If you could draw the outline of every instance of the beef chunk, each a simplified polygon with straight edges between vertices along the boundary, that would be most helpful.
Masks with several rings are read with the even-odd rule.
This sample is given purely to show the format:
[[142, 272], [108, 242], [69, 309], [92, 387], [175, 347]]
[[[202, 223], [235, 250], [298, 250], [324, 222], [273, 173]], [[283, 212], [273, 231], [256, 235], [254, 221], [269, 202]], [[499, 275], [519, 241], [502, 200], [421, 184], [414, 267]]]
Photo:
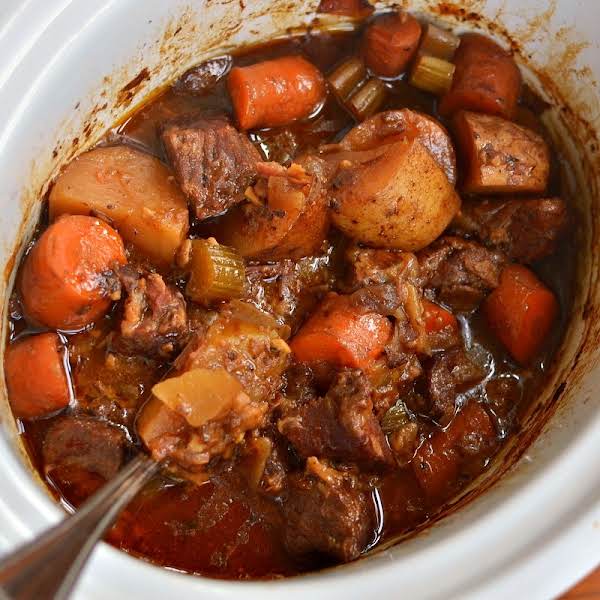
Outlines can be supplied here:
[[455, 403], [457, 395], [481, 381], [485, 374], [481, 366], [475, 363], [463, 348], [454, 348], [454, 349], [441, 353], [434, 358], [433, 363], [427, 374], [427, 385], [431, 402], [430, 413], [443, 427], [450, 422], [454, 415], [455, 409]]
[[420, 352], [427, 353], [428, 348], [424, 325], [419, 265], [415, 256], [411, 253], [388, 250], [378, 250], [354, 246], [347, 252], [347, 258], [351, 264], [350, 289], [355, 290], [352, 297], [354, 303], [384, 315], [395, 317], [395, 333], [387, 355], [395, 350], [400, 356], [407, 352]]
[[127, 293], [120, 329], [120, 335], [115, 342], [115, 349], [125, 354], [167, 357], [180, 348], [187, 336], [188, 331], [185, 300], [180, 292], [173, 287], [166, 284], [160, 275], [153, 273], [144, 275], [130, 265], [120, 269], [119, 275], [124, 288]]
[[307, 459], [306, 472], [290, 476], [288, 495], [282, 507], [285, 522], [284, 541], [288, 551], [293, 555], [302, 556], [313, 554], [327, 555], [339, 561], [346, 562], [357, 558], [365, 548], [372, 533], [372, 516], [366, 495], [360, 488], [356, 479], [319, 462], [315, 457]]
[[306, 317], [315, 307], [319, 300], [329, 289], [329, 282], [331, 274], [330, 262], [331, 258], [329, 254], [306, 258], [293, 261], [288, 259], [273, 263], [248, 266], [246, 270], [247, 282], [246, 288], [247, 292], [246, 299], [259, 308], [273, 315], [279, 323], [288, 325], [294, 331]]
[[532, 263], [553, 253], [560, 238], [566, 231], [569, 221], [566, 203], [559, 198], [549, 198], [545, 199], [483, 200], [464, 202], [460, 215], [456, 218], [452, 228], [458, 234], [475, 236], [486, 246], [499, 249], [508, 255], [513, 260], [524, 263]]
[[305, 457], [313, 456], [351, 463], [358, 463], [364, 468], [377, 468], [394, 463], [384, 435], [378, 422], [373, 413], [373, 406], [371, 398], [371, 388], [365, 375], [358, 371], [344, 371], [338, 375], [333, 385], [325, 397], [312, 400], [305, 404], [286, 413], [278, 424], [280, 432], [288, 438], [300, 456]]
[[80, 416], [65, 416], [57, 419], [48, 430], [44, 439], [42, 451], [44, 463], [44, 471], [48, 477], [68, 492], [68, 497], [76, 504], [84, 500], [118, 472], [123, 462], [126, 439], [122, 430], [107, 423], [96, 419]]
[[506, 262], [506, 256], [501, 252], [488, 249], [475, 242], [452, 236], [446, 236], [437, 240], [418, 254], [424, 288], [436, 289], [440, 300], [457, 310], [470, 310], [476, 307], [487, 294], [498, 286], [500, 273]]
[[204, 219], [218, 215], [243, 200], [245, 190], [253, 181], [256, 176], [256, 163], [261, 160], [259, 153], [246, 136], [240, 133], [222, 116], [205, 117], [191, 115], [170, 121], [165, 124], [162, 133], [163, 143], [178, 182], [193, 208], [198, 219]]

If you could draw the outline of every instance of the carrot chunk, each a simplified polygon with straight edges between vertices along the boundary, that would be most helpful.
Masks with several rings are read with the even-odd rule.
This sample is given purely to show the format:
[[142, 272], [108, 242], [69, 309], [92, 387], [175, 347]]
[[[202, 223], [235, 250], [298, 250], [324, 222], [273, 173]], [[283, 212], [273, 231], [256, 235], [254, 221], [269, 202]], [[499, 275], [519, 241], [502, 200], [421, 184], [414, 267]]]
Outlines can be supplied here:
[[499, 286], [488, 297], [483, 305], [484, 314], [491, 329], [506, 347], [515, 360], [524, 365], [529, 363], [540, 350], [558, 314], [558, 303], [553, 293], [536, 277], [534, 273], [525, 267], [516, 264], [505, 267], [501, 274]]
[[519, 69], [511, 55], [492, 40], [479, 34], [466, 34], [462, 38], [454, 60], [456, 68], [451, 89], [439, 102], [439, 113], [447, 117], [460, 110], [469, 110], [486, 113], [512, 119], [515, 114], [521, 86], [521, 77]]
[[46, 416], [66, 407], [70, 400], [70, 390], [64, 360], [64, 352], [59, 336], [55, 333], [45, 333], [27, 337], [9, 346], [6, 352], [4, 364], [9, 400], [16, 417], [27, 419]]
[[458, 331], [458, 323], [455, 317], [452, 313], [440, 306], [426, 299], [423, 299], [422, 304], [423, 304], [425, 328], [427, 333], [436, 333], [441, 331], [448, 327], [454, 330]]
[[448, 492], [458, 476], [464, 459], [464, 452], [460, 449], [466, 445], [471, 453], [486, 449], [495, 439], [495, 431], [490, 418], [484, 408], [475, 401], [470, 401], [454, 418], [446, 429], [437, 431], [434, 435], [420, 446], [412, 462], [415, 475], [424, 492], [430, 497], [439, 497], [444, 495]]
[[27, 316], [36, 322], [55, 329], [74, 330], [85, 326], [102, 316], [108, 309], [115, 292], [115, 279], [111, 270], [114, 266], [126, 263], [125, 249], [119, 234], [111, 227], [99, 219], [86, 216], [71, 215], [61, 217], [42, 234], [25, 261], [20, 286], [24, 310]]
[[375, 358], [381, 355], [392, 334], [392, 325], [388, 319], [376, 313], [366, 312], [353, 305], [348, 296], [328, 295], [314, 314], [310, 317], [291, 341], [290, 346], [296, 358], [302, 362], [326, 361], [340, 367], [367, 368]]
[[228, 76], [227, 83], [237, 121], [241, 129], [245, 130], [260, 127], [271, 127], [285, 125], [293, 121], [307, 117], [316, 111], [325, 98], [326, 86], [323, 76], [315, 66], [300, 56], [288, 56], [262, 62], [250, 66], [233, 68]]
[[365, 62], [370, 69], [378, 75], [386, 77], [395, 77], [404, 72], [417, 50], [421, 34], [421, 27], [418, 21], [409, 14], [403, 11], [383, 15], [373, 21], [364, 34], [364, 54]]

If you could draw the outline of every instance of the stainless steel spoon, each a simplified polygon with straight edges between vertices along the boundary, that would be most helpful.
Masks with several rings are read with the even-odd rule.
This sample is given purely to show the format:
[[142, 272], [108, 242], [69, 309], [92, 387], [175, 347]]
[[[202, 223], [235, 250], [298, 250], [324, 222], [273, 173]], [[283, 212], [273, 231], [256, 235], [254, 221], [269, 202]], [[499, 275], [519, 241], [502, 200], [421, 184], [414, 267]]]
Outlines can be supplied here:
[[116, 476], [83, 504], [77, 511], [49, 530], [0, 561], [0, 598], [13, 600], [66, 600], [96, 543], [113, 523], [121, 510], [159, 468], [159, 464], [144, 455], [139, 455], [128, 463]]

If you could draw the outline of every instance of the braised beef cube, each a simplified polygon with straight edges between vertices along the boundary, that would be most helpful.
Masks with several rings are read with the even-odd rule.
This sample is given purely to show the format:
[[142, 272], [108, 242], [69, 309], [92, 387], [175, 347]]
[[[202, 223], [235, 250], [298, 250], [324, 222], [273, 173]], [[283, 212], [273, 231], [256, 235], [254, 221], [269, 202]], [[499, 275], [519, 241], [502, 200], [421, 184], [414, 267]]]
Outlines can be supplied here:
[[256, 177], [256, 163], [261, 160], [260, 154], [244, 134], [239, 133], [223, 116], [206, 117], [198, 116], [188, 116], [165, 123], [162, 133], [162, 141], [178, 182], [189, 201], [198, 219], [204, 219], [221, 214], [234, 205], [242, 201], [246, 189]]
[[438, 354], [433, 360], [433, 364], [427, 373], [427, 383], [431, 404], [430, 413], [443, 427], [450, 422], [454, 415], [457, 395], [465, 391], [481, 381], [485, 375], [483, 368], [474, 361], [463, 348], [455, 348]]
[[360, 488], [355, 478], [334, 469], [320, 462], [315, 457], [307, 459], [306, 472], [292, 475], [289, 479], [288, 493], [283, 504], [284, 524], [284, 541], [287, 549], [292, 555], [303, 556], [314, 554], [325, 555], [342, 562], [346, 562], [357, 558], [365, 548], [372, 534], [372, 516], [367, 496]]
[[532, 263], [553, 253], [559, 240], [565, 234], [569, 221], [567, 206], [561, 198], [544, 198], [546, 199], [481, 200], [465, 202], [458, 217], [454, 221], [452, 229], [459, 234], [473, 235], [488, 247], [497, 248], [516, 261], [524, 263]]
[[155, 273], [143, 274], [130, 265], [120, 269], [119, 276], [127, 295], [125, 301], [119, 336], [115, 339], [114, 348], [121, 353], [135, 355], [156, 356], [166, 358], [181, 348], [187, 337], [188, 330], [185, 300], [180, 292], [175, 288], [166, 284], [161, 276]]
[[394, 464], [387, 442], [379, 424], [373, 413], [373, 404], [371, 398], [372, 389], [365, 375], [360, 371], [343, 371], [337, 377], [328, 393], [323, 398], [318, 398], [287, 412], [279, 422], [278, 426], [281, 433], [288, 438], [299, 455], [303, 457], [316, 456], [349, 463], [356, 463], [367, 469], [375, 469]]
[[477, 307], [486, 295], [499, 285], [500, 272], [507, 261], [506, 256], [501, 252], [488, 249], [475, 242], [452, 236], [444, 236], [420, 252], [418, 256], [424, 287], [437, 290], [439, 299], [456, 310], [471, 310]]
[[45, 435], [42, 450], [45, 474], [64, 491], [72, 502], [77, 505], [100, 488], [104, 483], [114, 477], [123, 463], [126, 440], [124, 432], [120, 429], [97, 419], [81, 416], [66, 416], [57, 418]]
[[[414, 259], [414, 255], [410, 253], [401, 251], [369, 248], [353, 245], [346, 251], [346, 257], [351, 267], [350, 276], [350, 284], [353, 289], [373, 285], [395, 282], [404, 271], [418, 269], [418, 265]], [[409, 275], [418, 275], [418, 273], [409, 272]]]

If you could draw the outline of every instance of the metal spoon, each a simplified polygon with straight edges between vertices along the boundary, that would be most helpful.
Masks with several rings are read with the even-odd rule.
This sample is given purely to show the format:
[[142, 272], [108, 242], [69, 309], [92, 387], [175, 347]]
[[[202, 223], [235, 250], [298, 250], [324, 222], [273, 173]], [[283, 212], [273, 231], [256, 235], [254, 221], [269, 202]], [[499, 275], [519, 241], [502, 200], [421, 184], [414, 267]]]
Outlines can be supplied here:
[[55, 526], [0, 561], [0, 598], [12, 600], [40, 600], [45, 599], [66, 600], [96, 543], [112, 524], [122, 509], [159, 468], [159, 464], [144, 455], [139, 455], [128, 463], [116, 476], [91, 497], [74, 513]]

